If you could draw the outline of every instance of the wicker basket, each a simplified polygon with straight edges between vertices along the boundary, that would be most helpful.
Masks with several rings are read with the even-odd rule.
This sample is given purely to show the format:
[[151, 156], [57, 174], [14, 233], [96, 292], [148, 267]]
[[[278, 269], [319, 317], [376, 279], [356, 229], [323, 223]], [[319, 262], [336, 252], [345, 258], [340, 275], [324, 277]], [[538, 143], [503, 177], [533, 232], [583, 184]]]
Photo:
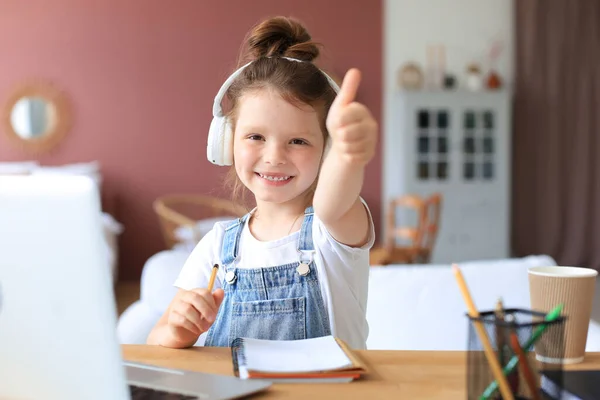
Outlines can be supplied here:
[[[197, 233], [196, 228], [197, 221], [210, 218], [231, 216], [233, 218], [243, 216], [247, 211], [245, 207], [230, 200], [210, 196], [198, 195], [168, 195], [157, 198], [153, 205], [154, 209], [158, 216], [164, 241], [167, 248], [171, 248], [179, 242], [175, 234], [176, 229], [183, 226], [188, 227]], [[194, 237], [195, 242], [200, 241], [201, 237]]]

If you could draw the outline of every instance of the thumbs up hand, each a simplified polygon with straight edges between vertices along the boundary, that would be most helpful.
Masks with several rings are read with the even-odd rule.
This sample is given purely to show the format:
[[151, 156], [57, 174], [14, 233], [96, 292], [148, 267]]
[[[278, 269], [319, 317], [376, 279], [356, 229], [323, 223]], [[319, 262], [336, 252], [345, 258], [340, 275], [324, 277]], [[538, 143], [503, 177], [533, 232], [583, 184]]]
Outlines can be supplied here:
[[314, 212], [324, 224], [331, 235], [339, 242], [354, 247], [363, 246], [369, 239], [370, 221], [367, 209], [360, 198], [365, 172], [365, 166], [374, 156], [377, 137], [377, 124], [370, 112], [364, 105], [355, 101], [356, 95], [360, 82], [360, 72], [356, 69], [350, 69], [346, 74], [340, 90], [332, 104], [328, 113], [326, 123], [331, 142], [330, 150], [323, 161], [313, 199]]
[[368, 109], [362, 104], [355, 101], [356, 94], [360, 83], [361, 77], [360, 71], [353, 68], [346, 73], [340, 90], [329, 111], [326, 122], [327, 128], [331, 138], [331, 152], [337, 154], [344, 162], [359, 166], [365, 166], [374, 156], [377, 138], [378, 125]]

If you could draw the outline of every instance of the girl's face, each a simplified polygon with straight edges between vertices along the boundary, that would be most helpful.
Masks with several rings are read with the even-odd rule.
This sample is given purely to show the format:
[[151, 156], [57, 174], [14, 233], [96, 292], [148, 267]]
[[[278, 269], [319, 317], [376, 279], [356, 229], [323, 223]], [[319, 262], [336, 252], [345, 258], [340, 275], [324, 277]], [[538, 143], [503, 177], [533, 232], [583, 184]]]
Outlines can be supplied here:
[[324, 147], [324, 139], [316, 111], [308, 105], [297, 106], [285, 100], [275, 90], [261, 89], [245, 93], [238, 101], [238, 111], [234, 135], [234, 163], [237, 174], [241, 181], [255, 196], [257, 202], [285, 203], [302, 198], [317, 178]]

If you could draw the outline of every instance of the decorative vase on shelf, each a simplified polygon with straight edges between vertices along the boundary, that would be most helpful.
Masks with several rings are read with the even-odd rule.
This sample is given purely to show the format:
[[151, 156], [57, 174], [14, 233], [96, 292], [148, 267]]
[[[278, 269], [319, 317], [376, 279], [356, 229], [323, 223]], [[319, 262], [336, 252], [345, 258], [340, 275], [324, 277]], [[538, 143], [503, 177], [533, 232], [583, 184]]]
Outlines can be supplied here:
[[487, 88], [491, 90], [495, 90], [501, 88], [502, 84], [502, 81], [500, 77], [496, 72], [494, 69], [491, 69], [488, 75], [486, 85], [487, 83]]
[[467, 88], [472, 91], [478, 91], [482, 90], [483, 86], [483, 81], [480, 69], [478, 65], [474, 64], [470, 64], [467, 68], [466, 79], [465, 83]]
[[489, 72], [486, 79], [486, 85], [487, 89], [492, 90], [496, 90], [501, 88], [503, 84], [500, 76], [497, 72], [497, 68], [495, 68], [498, 64], [500, 55], [503, 49], [503, 45], [500, 40], [496, 40], [491, 44], [489, 52]]
[[416, 63], [410, 62], [402, 66], [398, 73], [398, 85], [402, 88], [408, 90], [418, 90], [423, 88], [424, 82], [424, 78], [422, 70]]

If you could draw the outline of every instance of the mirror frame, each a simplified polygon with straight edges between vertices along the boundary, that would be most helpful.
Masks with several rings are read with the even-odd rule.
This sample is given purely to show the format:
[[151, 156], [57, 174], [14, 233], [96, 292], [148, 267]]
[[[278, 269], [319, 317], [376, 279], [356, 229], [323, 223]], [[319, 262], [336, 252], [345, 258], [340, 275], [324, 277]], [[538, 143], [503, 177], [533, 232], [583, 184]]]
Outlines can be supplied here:
[[[72, 113], [70, 104], [68, 99], [64, 92], [51, 83], [39, 80], [32, 80], [18, 85], [10, 94], [3, 107], [2, 122], [6, 133], [11, 141], [27, 152], [37, 154], [48, 152], [62, 141], [69, 131], [72, 124]], [[21, 137], [14, 129], [11, 122], [11, 116], [13, 108], [22, 97], [40, 97], [49, 102], [55, 107], [56, 115], [56, 120], [53, 126], [45, 134], [35, 138], [26, 139]]]

